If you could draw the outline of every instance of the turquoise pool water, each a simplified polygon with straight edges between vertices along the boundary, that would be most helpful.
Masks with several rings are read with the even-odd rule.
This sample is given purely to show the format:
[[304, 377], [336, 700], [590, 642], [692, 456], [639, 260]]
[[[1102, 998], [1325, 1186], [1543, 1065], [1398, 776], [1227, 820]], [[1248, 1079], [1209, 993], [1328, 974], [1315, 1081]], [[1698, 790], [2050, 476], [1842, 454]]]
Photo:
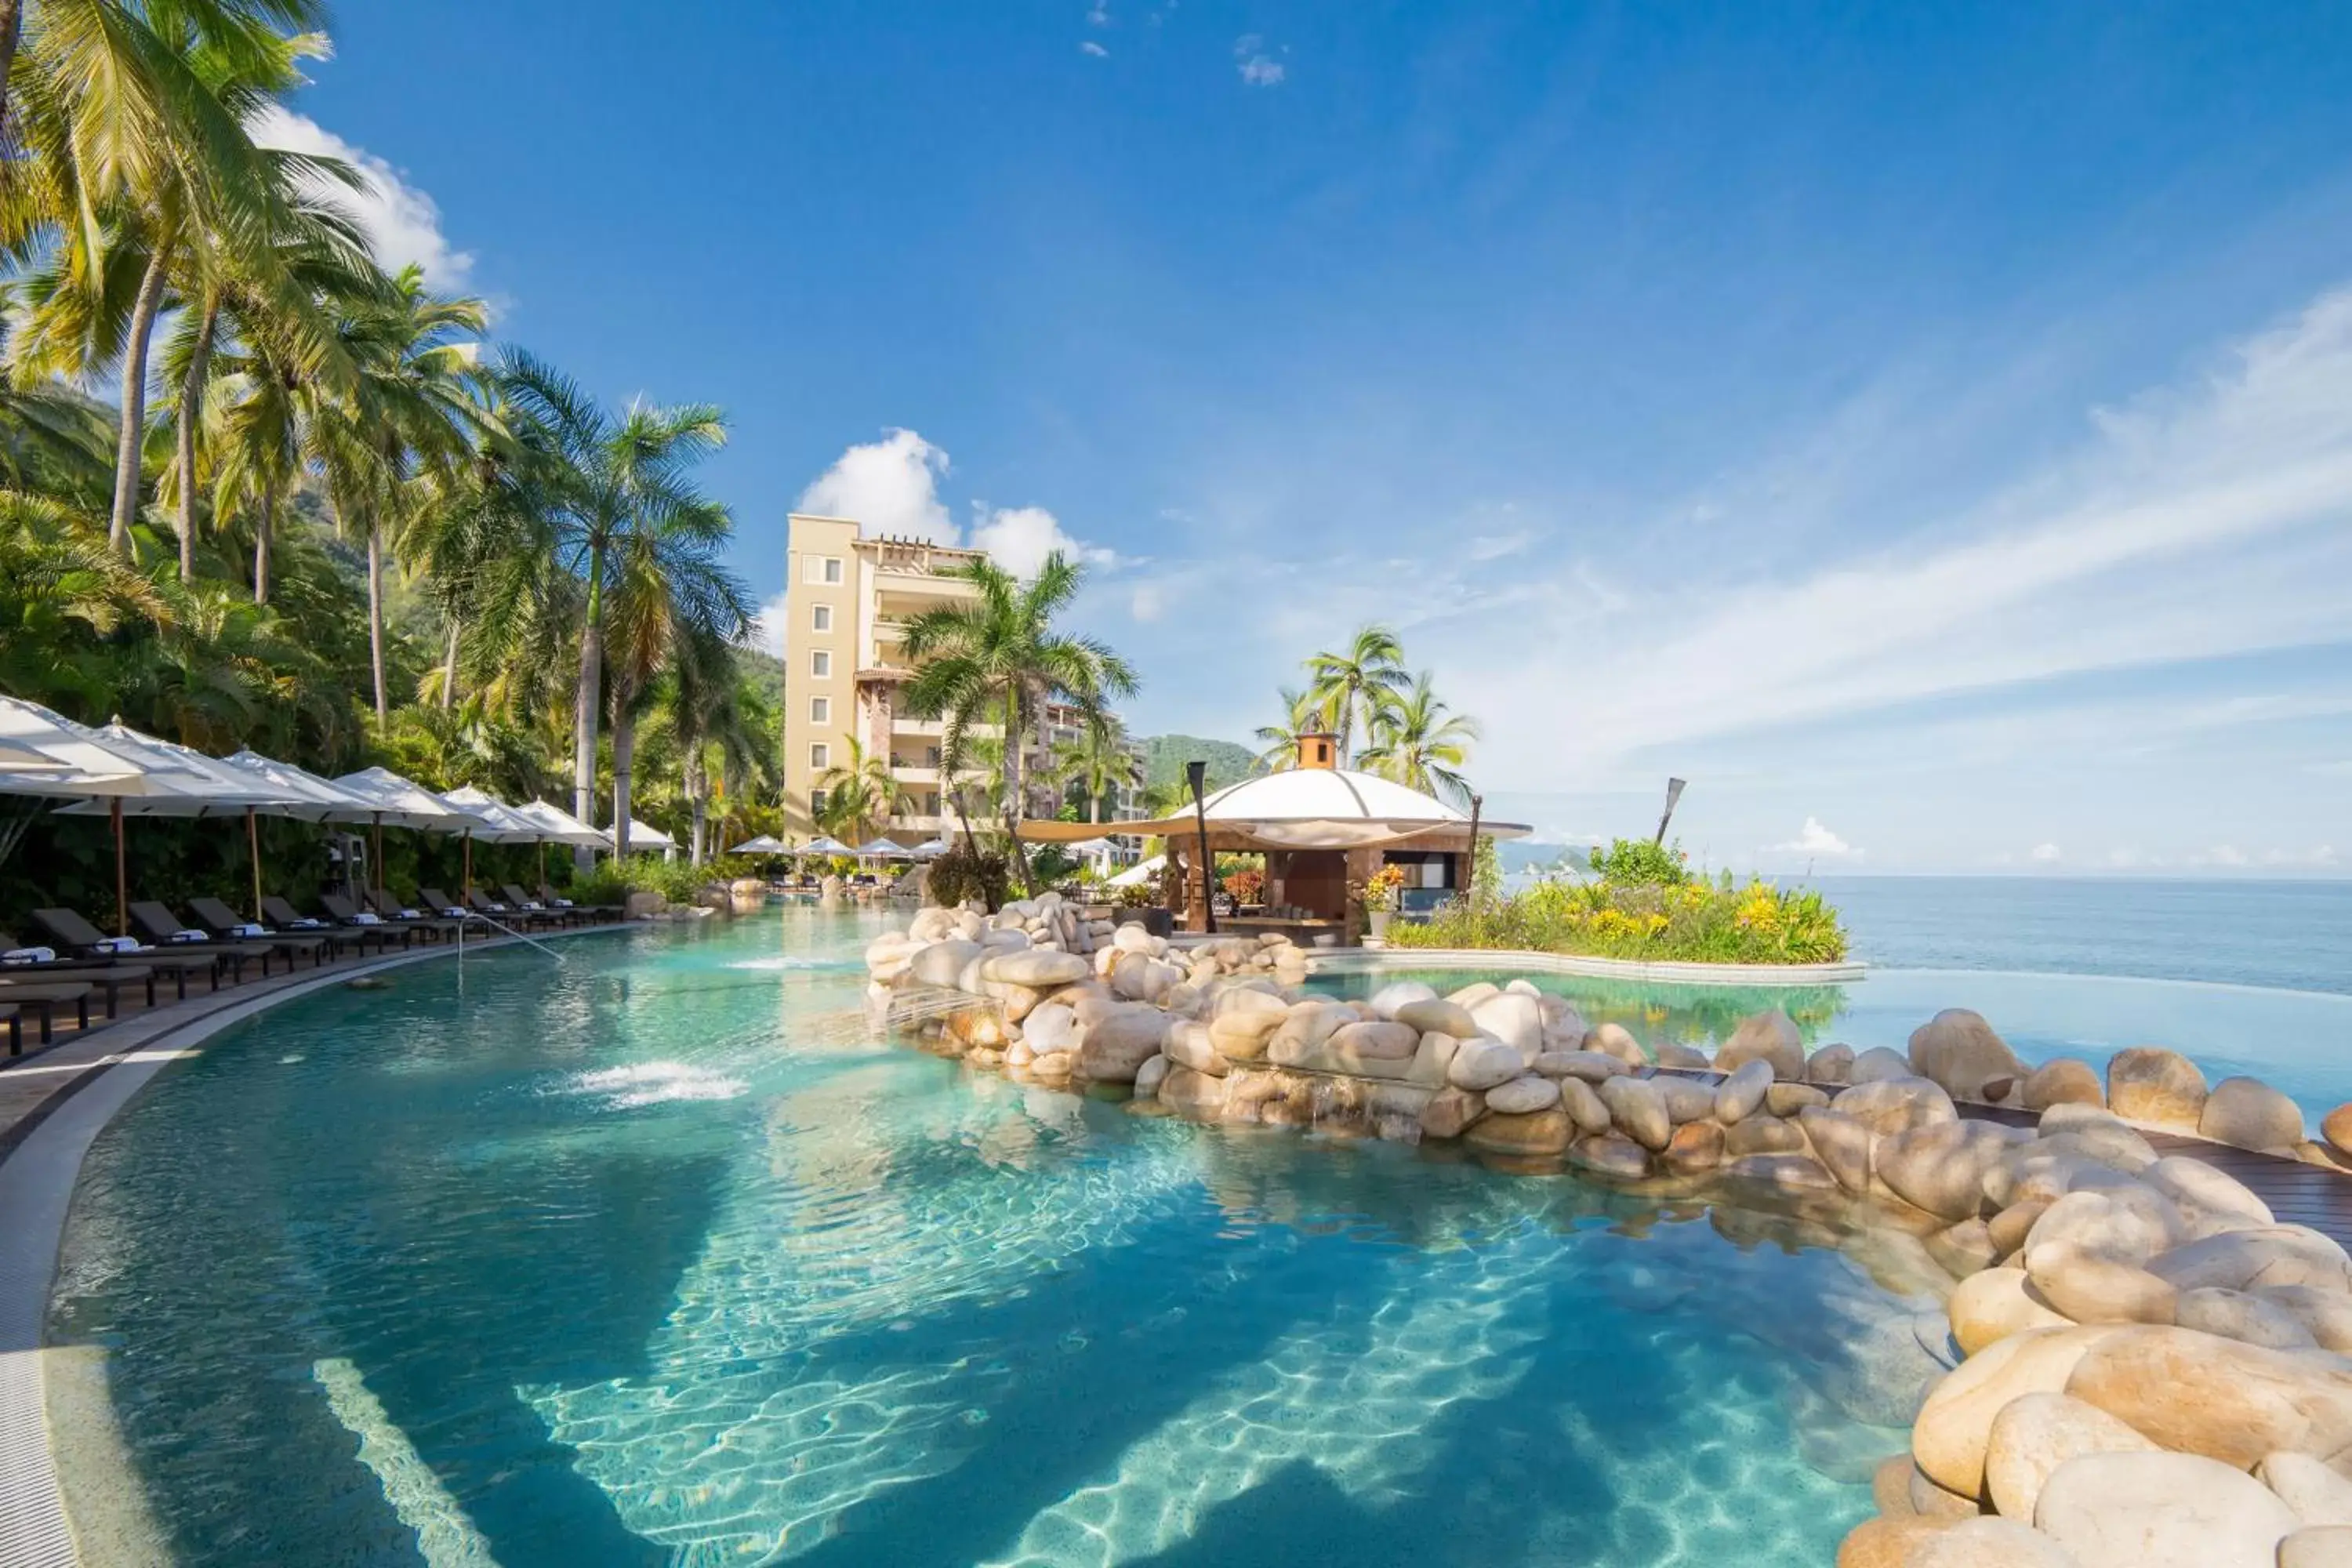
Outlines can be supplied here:
[[874, 921], [796, 909], [733, 923], [581, 938], [560, 966], [517, 950], [404, 970], [385, 993], [324, 992], [237, 1029], [161, 1079], [100, 1137], [77, 1197], [51, 1327], [58, 1341], [106, 1347], [121, 1436], [178, 1560], [199, 1564], [1218, 1564], [1222, 1568], [1331, 1562], [1685, 1568], [1824, 1563], [1868, 1506], [1868, 1468], [1902, 1444], [1906, 1402], [1932, 1373], [1913, 1279], [1831, 1234], [1754, 1215], [1612, 1196], [1566, 1176], [1513, 1177], [1431, 1152], [1195, 1126], [983, 1075], [864, 1034], [856, 955]]

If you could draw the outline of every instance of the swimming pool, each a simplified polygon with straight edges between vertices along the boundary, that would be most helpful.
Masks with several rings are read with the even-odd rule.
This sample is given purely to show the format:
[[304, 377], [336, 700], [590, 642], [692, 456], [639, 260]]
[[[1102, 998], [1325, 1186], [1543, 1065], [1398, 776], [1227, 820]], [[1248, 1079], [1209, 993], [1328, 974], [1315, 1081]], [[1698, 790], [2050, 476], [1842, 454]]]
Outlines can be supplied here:
[[[741, 921], [578, 938], [559, 964], [515, 948], [397, 972], [388, 992], [322, 992], [217, 1037], [111, 1123], [83, 1169], [51, 1317], [52, 1339], [106, 1352], [109, 1415], [173, 1556], [198, 1564], [1201, 1563], [1822, 1564], [1870, 1505], [1867, 1479], [1930, 1378], [1943, 1319], [1895, 1252], [1757, 1214], [1612, 1194], [1569, 1176], [1510, 1177], [1439, 1152], [1193, 1124], [1014, 1082], [867, 1037], [858, 1015], [862, 948], [882, 919], [799, 907]], [[68, 1463], [78, 1509], [104, 1506], [110, 1478]], [[1663, 1026], [1702, 1002], [1631, 996]]]

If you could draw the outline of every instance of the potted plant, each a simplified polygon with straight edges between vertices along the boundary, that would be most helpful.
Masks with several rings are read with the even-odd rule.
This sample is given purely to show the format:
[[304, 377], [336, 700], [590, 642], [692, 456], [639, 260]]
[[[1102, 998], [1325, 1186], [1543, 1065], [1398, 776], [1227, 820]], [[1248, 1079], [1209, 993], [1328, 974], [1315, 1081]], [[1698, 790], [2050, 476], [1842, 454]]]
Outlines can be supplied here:
[[1360, 898], [1367, 912], [1368, 936], [1372, 942], [1385, 942], [1390, 923], [1397, 909], [1405, 878], [1402, 867], [1384, 865], [1361, 884]]

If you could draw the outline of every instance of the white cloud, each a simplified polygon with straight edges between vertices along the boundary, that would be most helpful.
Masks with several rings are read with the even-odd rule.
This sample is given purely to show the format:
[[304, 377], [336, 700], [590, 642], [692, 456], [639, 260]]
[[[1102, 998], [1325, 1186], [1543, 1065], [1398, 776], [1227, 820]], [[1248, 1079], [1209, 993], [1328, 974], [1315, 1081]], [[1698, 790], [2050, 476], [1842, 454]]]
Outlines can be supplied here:
[[2241, 868], [2250, 864], [2251, 858], [2244, 851], [2231, 845], [2221, 844], [2189, 856], [2189, 864], [2227, 868]]
[[1081, 52], [1095, 58], [1108, 58], [1109, 52], [1106, 47], [1097, 41], [1089, 39], [1081, 42], [1080, 47]]
[[2338, 857], [2333, 846], [2322, 844], [2306, 849], [2269, 849], [2261, 857], [2263, 864], [2274, 867], [2320, 868], [2331, 868], [2337, 864]]
[[1824, 858], [1859, 858], [1863, 852], [1848, 844], [1816, 817], [1808, 816], [1797, 837], [1790, 841], [1767, 847], [1761, 853], [1798, 854]]
[[1076, 561], [1097, 566], [1116, 564], [1116, 554], [1108, 550], [1087, 546], [1066, 533], [1052, 512], [1037, 506], [994, 510], [981, 504], [975, 507], [970, 546], [985, 551], [1000, 565], [1022, 578], [1034, 574], [1050, 553], [1058, 551]]
[[434, 289], [453, 292], [466, 287], [474, 264], [472, 254], [453, 247], [443, 232], [438, 206], [426, 193], [409, 184], [391, 163], [340, 138], [306, 117], [274, 103], [258, 111], [248, 127], [258, 146], [340, 159], [352, 165], [364, 177], [364, 189], [354, 192], [338, 184], [323, 184], [320, 189], [352, 215], [368, 236], [380, 263], [392, 270], [415, 262]]
[[1111, 24], [1111, 17], [1108, 0], [1097, 0], [1086, 15], [1088, 25], [1097, 27], [1108, 27]]
[[785, 619], [789, 607], [788, 592], [781, 591], [766, 600], [754, 618], [751, 631], [745, 640], [751, 646], [761, 648], [780, 658], [784, 654]]
[[1263, 36], [1248, 33], [1236, 40], [1234, 50], [1238, 74], [1246, 86], [1270, 88], [1283, 83], [1286, 74], [1286, 68], [1265, 51]]
[[1467, 553], [1470, 561], [1481, 563], [1502, 558], [1523, 552], [1537, 537], [1532, 531], [1522, 530], [1504, 534], [1475, 535], [1468, 542]]
[[949, 471], [949, 455], [911, 430], [892, 427], [879, 441], [850, 446], [828, 469], [803, 490], [793, 507], [798, 511], [856, 521], [873, 533], [952, 544], [958, 542], [953, 522], [938, 492], [938, 480]]
[[1166, 611], [1165, 594], [1160, 584], [1146, 583], [1134, 587], [1131, 595], [1129, 607], [1131, 616], [1137, 621], [1149, 623], [1159, 620]]
[[2063, 852], [2058, 845], [2053, 842], [2043, 842], [2033, 847], [2028, 853], [2027, 858], [2032, 863], [2042, 865], [2055, 865], [2063, 859]]

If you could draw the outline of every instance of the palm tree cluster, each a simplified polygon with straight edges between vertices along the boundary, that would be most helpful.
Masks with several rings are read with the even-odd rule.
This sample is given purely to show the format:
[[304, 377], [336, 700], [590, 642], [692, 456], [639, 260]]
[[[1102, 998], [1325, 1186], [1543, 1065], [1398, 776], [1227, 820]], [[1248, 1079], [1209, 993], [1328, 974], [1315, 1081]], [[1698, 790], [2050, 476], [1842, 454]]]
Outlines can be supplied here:
[[1461, 803], [1472, 793], [1464, 769], [1481, 730], [1475, 719], [1456, 712], [1435, 693], [1431, 673], [1409, 671], [1399, 638], [1390, 628], [1374, 623], [1360, 628], [1342, 649], [1315, 653], [1306, 662], [1307, 684], [1279, 692], [1284, 716], [1282, 722], [1258, 728], [1259, 766], [1276, 771], [1295, 766], [1300, 740], [1310, 733], [1334, 736], [1340, 763]]
[[490, 346], [483, 301], [437, 292], [418, 269], [381, 264], [350, 200], [363, 176], [340, 160], [262, 146], [254, 130], [329, 47], [320, 0], [0, 0], [0, 689], [94, 721], [113, 717], [215, 752], [247, 744], [333, 772], [380, 760], [441, 788], [469, 782], [510, 796], [570, 791], [575, 816], [621, 825], [653, 811], [705, 842], [713, 811], [751, 823], [772, 789], [779, 708], [741, 648], [754, 605], [722, 561], [732, 519], [696, 484], [695, 468], [726, 440], [725, 416], [709, 405], [607, 407], [522, 349]]

